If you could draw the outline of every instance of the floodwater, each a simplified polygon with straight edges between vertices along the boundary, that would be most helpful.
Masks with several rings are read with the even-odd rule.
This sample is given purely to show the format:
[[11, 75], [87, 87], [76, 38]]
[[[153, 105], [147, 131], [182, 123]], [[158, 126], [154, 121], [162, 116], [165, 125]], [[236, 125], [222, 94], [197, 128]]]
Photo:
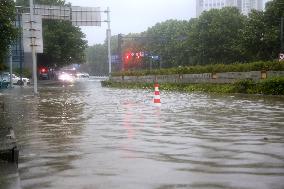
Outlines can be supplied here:
[[197, 93], [187, 94], [161, 91], [162, 107], [155, 107], [152, 102], [153, 94], [153, 89], [137, 90], [102, 88], [99, 81], [91, 80], [70, 85], [50, 84], [40, 84], [38, 97], [32, 96], [32, 87], [16, 88], [2, 92], [1, 98], [5, 100], [5, 113], [1, 119], [2, 124], [14, 127], [20, 150], [19, 175], [22, 188], [27, 189], [142, 189], [170, 189], [174, 188], [211, 189], [284, 189], [284, 97], [279, 97], [248, 95], [217, 95]]

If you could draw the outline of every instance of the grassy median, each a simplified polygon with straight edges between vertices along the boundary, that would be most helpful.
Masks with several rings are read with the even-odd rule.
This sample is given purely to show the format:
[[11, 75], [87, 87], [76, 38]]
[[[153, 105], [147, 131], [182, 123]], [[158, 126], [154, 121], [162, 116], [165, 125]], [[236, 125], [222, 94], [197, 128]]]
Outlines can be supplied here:
[[[244, 80], [240, 80], [232, 84], [211, 84], [207, 83], [203, 84], [192, 84], [186, 83], [188, 84], [170, 83], [160, 83], [160, 90], [178, 91], [185, 92], [196, 92], [219, 93], [235, 93], [254, 94], [277, 95], [284, 95], [284, 77], [274, 77], [257, 82], [248, 79]], [[123, 88], [136, 89], [153, 89], [153, 83], [135, 83], [117, 82], [108, 80], [102, 82], [102, 86], [107, 87]]]

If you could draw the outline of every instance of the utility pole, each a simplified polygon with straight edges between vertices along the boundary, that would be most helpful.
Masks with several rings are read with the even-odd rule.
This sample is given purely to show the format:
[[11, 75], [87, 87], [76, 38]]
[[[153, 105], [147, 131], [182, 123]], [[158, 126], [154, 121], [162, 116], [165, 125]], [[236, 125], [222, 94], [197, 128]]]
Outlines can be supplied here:
[[284, 49], [284, 39], [283, 41], [284, 35], [283, 37], [284, 33], [283, 30], [284, 30], [283, 26], [284, 28], [284, 17], [281, 17], [281, 35], [280, 33], [281, 37], [280, 36], [281, 44], [281, 53], [283, 53]]
[[12, 75], [13, 64], [12, 63], [13, 60], [12, 55], [13, 57], [12, 50], [12, 45], [11, 44], [9, 50], [10, 48], [9, 60], [10, 74], [10, 88], [14, 87], [13, 86]]
[[118, 41], [117, 52], [119, 59], [119, 65], [121, 65], [121, 70], [124, 71], [124, 67], [122, 55], [122, 42], [123, 44], [122, 38], [122, 34], [118, 34]]
[[32, 58], [33, 66], [33, 77], [34, 89], [34, 93], [35, 95], [38, 94], [37, 85], [37, 68], [36, 55], [36, 51], [35, 46], [36, 48], [35, 39], [36, 41], [35, 33], [35, 29], [33, 28], [34, 18], [34, 9], [33, 0], [30, 0], [30, 30], [29, 28], [31, 35], [30, 37], [31, 41]]
[[110, 47], [111, 43], [110, 45], [111, 36], [110, 21], [110, 10], [108, 6], [106, 11], [105, 11], [107, 14], [107, 21], [106, 21], [108, 24], [107, 34], [108, 46], [108, 56], [109, 72], [109, 76], [111, 76], [111, 49]]
[[153, 57], [151, 55], [150, 62], [150, 71], [152, 71], [152, 63], [153, 59], [152, 61]]

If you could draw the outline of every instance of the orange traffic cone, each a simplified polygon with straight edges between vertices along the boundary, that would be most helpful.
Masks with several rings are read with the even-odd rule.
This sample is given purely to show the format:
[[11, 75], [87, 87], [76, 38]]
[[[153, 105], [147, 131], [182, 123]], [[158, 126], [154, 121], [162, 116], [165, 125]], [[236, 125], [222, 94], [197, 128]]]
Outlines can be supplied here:
[[160, 96], [159, 88], [159, 84], [157, 83], [156, 82], [154, 86], [155, 88], [154, 103], [156, 105], [161, 105]]

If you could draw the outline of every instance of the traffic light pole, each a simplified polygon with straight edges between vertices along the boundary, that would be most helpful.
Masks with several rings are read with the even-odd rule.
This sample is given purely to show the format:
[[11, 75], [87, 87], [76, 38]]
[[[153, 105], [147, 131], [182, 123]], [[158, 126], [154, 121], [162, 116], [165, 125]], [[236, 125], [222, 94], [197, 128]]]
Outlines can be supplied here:
[[111, 36], [110, 21], [110, 10], [108, 6], [106, 11], [105, 11], [107, 14], [107, 21], [106, 21], [108, 25], [107, 33], [108, 47], [108, 58], [109, 72], [109, 76], [111, 76], [111, 51], [110, 44], [111, 46], [110, 42], [111, 40]]
[[117, 52], [119, 59], [119, 63], [121, 66], [121, 70], [124, 71], [124, 67], [122, 55], [122, 34], [118, 34], [118, 39]]

